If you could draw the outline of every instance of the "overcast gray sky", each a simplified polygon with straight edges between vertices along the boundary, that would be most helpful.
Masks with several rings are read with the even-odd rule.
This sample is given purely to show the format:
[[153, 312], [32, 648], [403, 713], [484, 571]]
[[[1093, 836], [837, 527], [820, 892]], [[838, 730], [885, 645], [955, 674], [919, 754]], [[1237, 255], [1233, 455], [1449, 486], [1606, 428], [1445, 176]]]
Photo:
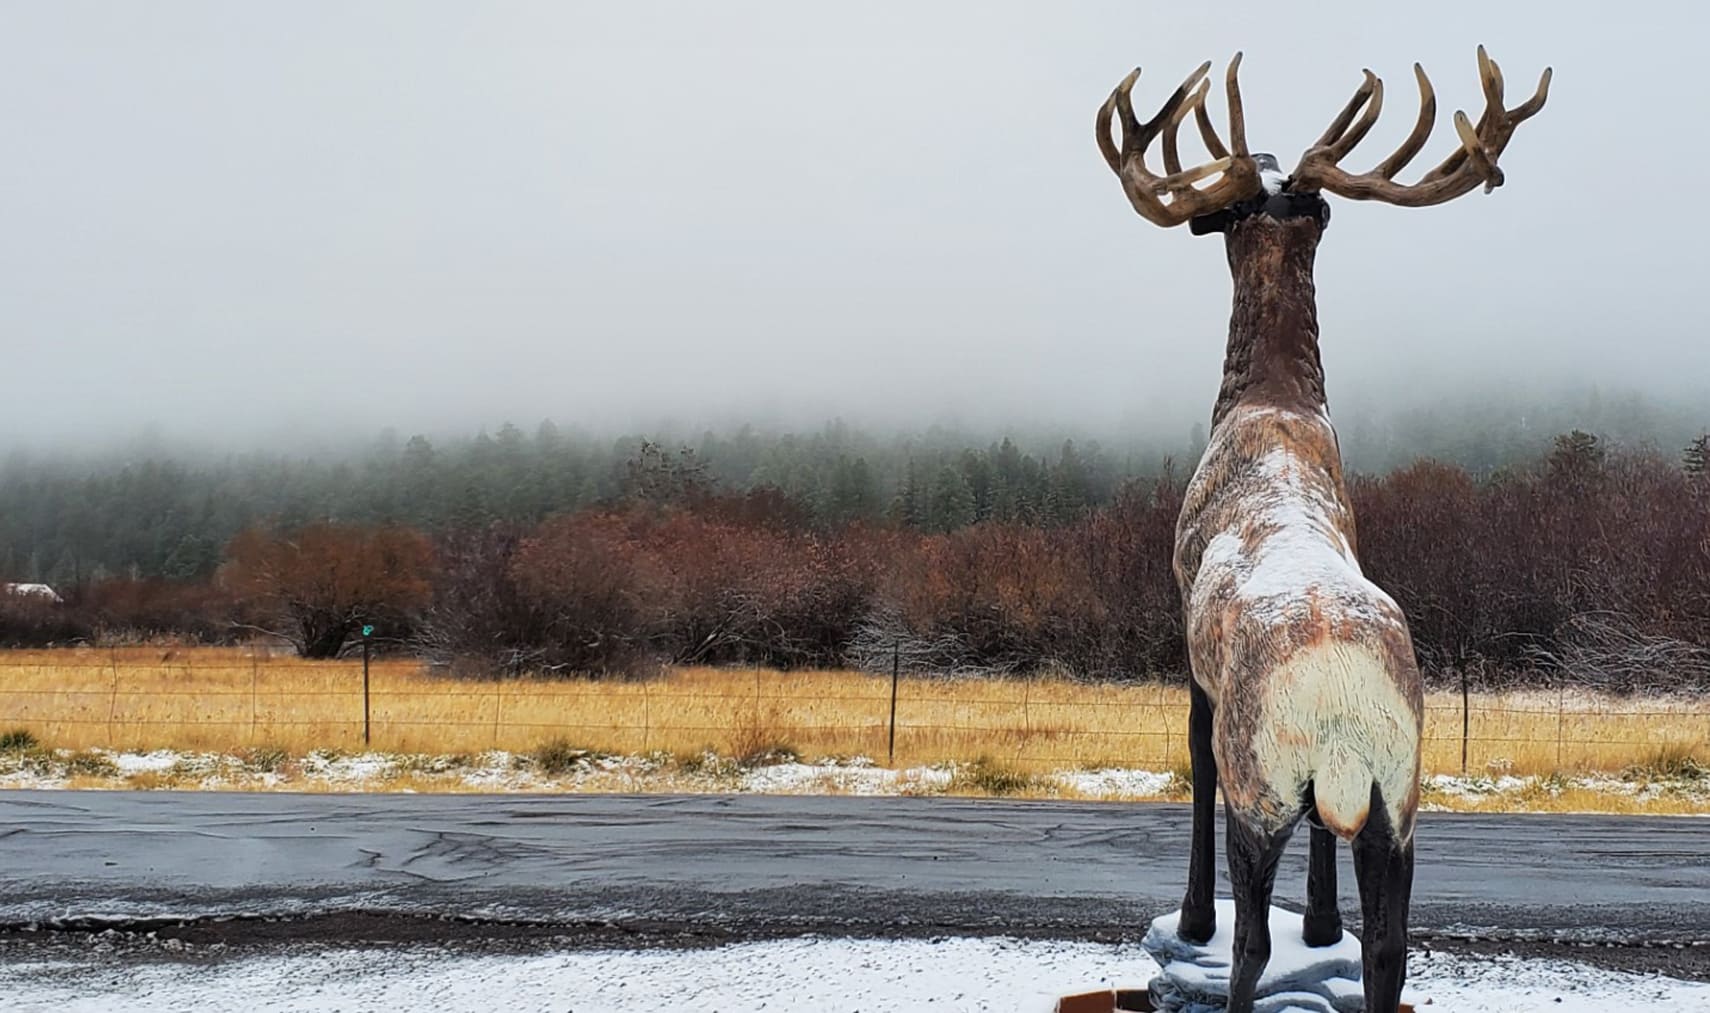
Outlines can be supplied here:
[[1521, 128], [1502, 159], [1508, 186], [1422, 211], [1338, 201], [1319, 259], [1320, 308], [1331, 396], [1448, 389], [1469, 373], [1494, 383], [1591, 382], [1709, 395], [1701, 177], [1710, 163], [1704, 9], [1695, 3], [1405, 4], [758, 2], [357, 3], [4, 2], [0, 12], [0, 322], [9, 436], [31, 443], [154, 423], [170, 434], [314, 432], [337, 422], [443, 432], [547, 417], [599, 427], [748, 417], [1108, 425], [1209, 409], [1229, 310], [1221, 240], [1154, 228], [1134, 215], [1091, 141], [1093, 110], [1130, 66], [1145, 66], [1136, 104], [1150, 112], [1197, 62], [1243, 50], [1250, 140], [1291, 167], [1371, 67], [1390, 85], [1384, 119], [1349, 163], [1369, 168], [1406, 133], [1417, 110], [1410, 65], [1422, 60], [1439, 90], [1439, 125], [1421, 167], [1452, 147], [1451, 110], [1479, 111], [1474, 45], [1486, 43], [1519, 102], [1547, 63], [1556, 69], [1548, 108]]

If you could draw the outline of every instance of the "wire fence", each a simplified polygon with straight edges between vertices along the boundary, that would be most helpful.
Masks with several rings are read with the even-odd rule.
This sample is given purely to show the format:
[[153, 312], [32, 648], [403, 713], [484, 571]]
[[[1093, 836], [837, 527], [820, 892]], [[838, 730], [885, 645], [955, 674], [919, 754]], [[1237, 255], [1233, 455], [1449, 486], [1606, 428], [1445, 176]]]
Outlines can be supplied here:
[[[684, 669], [658, 680], [464, 679], [435, 674], [414, 660], [375, 660], [365, 680], [362, 660], [311, 662], [271, 656], [261, 649], [125, 649], [19, 653], [0, 657], [0, 730], [26, 729], [47, 745], [65, 747], [223, 749], [258, 747], [445, 753], [532, 749], [555, 739], [609, 752], [714, 751], [736, 755], [788, 750], [807, 756], [863, 756], [898, 765], [989, 758], [1033, 768], [1127, 767], [1170, 771], [1187, 766], [1187, 692], [1180, 683], [1089, 684], [1057, 679], [947, 679], [886, 673]], [[1527, 773], [1561, 770], [1616, 770], [1667, 755], [1704, 755], [1710, 739], [1710, 707], [1698, 700], [1611, 697], [1564, 689], [1499, 694], [1431, 694], [1426, 704], [1424, 748], [1426, 772]]]

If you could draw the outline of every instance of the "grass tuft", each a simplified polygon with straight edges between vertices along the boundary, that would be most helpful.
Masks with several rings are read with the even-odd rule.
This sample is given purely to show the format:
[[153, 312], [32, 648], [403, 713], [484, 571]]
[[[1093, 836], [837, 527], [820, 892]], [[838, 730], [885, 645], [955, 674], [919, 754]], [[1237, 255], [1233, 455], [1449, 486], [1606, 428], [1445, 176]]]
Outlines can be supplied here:
[[794, 746], [786, 742], [779, 741], [759, 744], [736, 758], [738, 765], [747, 768], [776, 764], [797, 762], [800, 758], [800, 753]]
[[720, 782], [729, 782], [738, 779], [744, 771], [742, 765], [733, 758], [722, 756], [708, 746], [698, 751], [687, 752], [676, 755], [675, 760], [677, 768], [684, 774]]
[[249, 771], [260, 773], [277, 773], [290, 758], [284, 749], [276, 747], [251, 747], [241, 754], [243, 765]]
[[40, 745], [35, 735], [26, 729], [12, 729], [0, 734], [0, 752], [20, 753], [38, 749]]
[[599, 759], [599, 754], [577, 747], [565, 739], [560, 738], [549, 741], [536, 748], [530, 755], [534, 765], [548, 775], [561, 776], [575, 771], [595, 759]]
[[397, 757], [394, 767], [402, 775], [440, 775], [472, 767], [474, 760], [469, 754], [411, 754]]
[[1640, 762], [1628, 767], [1623, 773], [1626, 778], [1633, 780], [1658, 780], [1696, 782], [1710, 778], [1710, 769], [1699, 760], [1693, 747], [1680, 744], [1671, 744], [1661, 748]]
[[1045, 786], [1038, 777], [992, 759], [988, 756], [982, 756], [971, 763], [959, 766], [954, 774], [950, 788], [951, 792], [978, 793], [993, 796], [1008, 796], [1040, 791]]
[[62, 758], [61, 763], [68, 777], [116, 778], [120, 772], [117, 765], [106, 756], [98, 752], [85, 750], [71, 753]]
[[1165, 797], [1171, 799], [1191, 799], [1193, 791], [1193, 780], [1191, 763], [1186, 762], [1176, 764], [1170, 771], [1170, 779], [1160, 793]]

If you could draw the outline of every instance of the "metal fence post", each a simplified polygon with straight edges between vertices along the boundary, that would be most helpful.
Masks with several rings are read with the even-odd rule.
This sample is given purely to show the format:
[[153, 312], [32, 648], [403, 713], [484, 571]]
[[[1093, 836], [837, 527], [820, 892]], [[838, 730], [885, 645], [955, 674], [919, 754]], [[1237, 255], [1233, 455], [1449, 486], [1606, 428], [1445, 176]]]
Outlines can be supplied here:
[[109, 702], [109, 710], [107, 724], [107, 748], [118, 748], [115, 733], [116, 703], [119, 690], [119, 675], [116, 656], [116, 648], [109, 648], [109, 662], [112, 674], [112, 687]]
[[1463, 719], [1461, 759], [1461, 772], [1463, 776], [1467, 773], [1468, 765], [1468, 746], [1470, 735], [1470, 697], [1468, 679], [1466, 668], [1464, 662], [1460, 670], [1461, 679], [1461, 688], [1463, 708]]
[[900, 640], [893, 647], [893, 665], [891, 685], [889, 723], [888, 766], [894, 767], [896, 731], [896, 719], [898, 688], [900, 673]]
[[371, 647], [367, 632], [369, 628], [365, 627], [363, 643], [363, 718], [364, 740], [365, 746], [371, 745], [370, 670], [370, 661]]

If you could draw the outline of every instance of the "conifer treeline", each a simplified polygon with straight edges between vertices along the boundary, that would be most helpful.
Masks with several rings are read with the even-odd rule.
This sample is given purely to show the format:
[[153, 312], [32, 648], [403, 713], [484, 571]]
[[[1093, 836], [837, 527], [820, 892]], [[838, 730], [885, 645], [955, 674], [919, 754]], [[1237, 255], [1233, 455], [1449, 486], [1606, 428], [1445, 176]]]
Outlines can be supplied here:
[[[15, 453], [0, 461], [0, 579], [38, 581], [74, 587], [111, 576], [196, 580], [213, 573], [230, 538], [257, 523], [287, 529], [324, 519], [350, 523], [401, 524], [436, 534], [502, 523], [523, 524], [648, 493], [649, 471], [673, 466], [724, 495], [769, 488], [786, 495], [823, 528], [859, 521], [939, 533], [986, 521], [1049, 526], [1067, 524], [1088, 508], [1109, 504], [1124, 481], [1157, 477], [1171, 458], [1188, 471], [1204, 446], [1203, 425], [1170, 440], [1152, 432], [1112, 445], [1077, 434], [995, 439], [942, 429], [886, 438], [839, 423], [805, 434], [740, 429], [660, 440], [592, 438], [543, 422], [531, 434], [511, 424], [471, 439], [432, 440], [422, 436], [354, 440], [339, 452], [212, 456], [144, 443], [102, 454], [62, 456]], [[1536, 405], [1486, 398], [1379, 416], [1353, 406], [1338, 415], [1349, 470], [1383, 474], [1419, 458], [1443, 460], [1479, 476], [1534, 461], [1549, 452], [1553, 421], [1584, 418], [1628, 447], [1655, 441], [1671, 456], [1703, 424], [1696, 410], [1632, 399], [1602, 399], [1592, 395]]]
[[166, 455], [117, 456], [91, 463], [15, 457], [0, 466], [0, 579], [36, 581], [70, 587], [115, 576], [193, 581], [213, 574], [231, 537], [256, 524], [291, 530], [316, 520], [402, 525], [438, 534], [499, 524], [531, 524], [553, 515], [621, 501], [671, 499], [668, 483], [733, 494], [764, 488], [784, 494], [822, 528], [858, 522], [944, 532], [987, 520], [1028, 524], [1065, 524], [1088, 508], [1109, 501], [1121, 480], [1162, 467], [1162, 455], [1124, 457], [1070, 440], [1024, 450], [1007, 437], [983, 447], [961, 447], [942, 436], [882, 441], [835, 425], [809, 437], [706, 434], [692, 447], [631, 438], [610, 441], [570, 438], [546, 422], [530, 437], [514, 426], [441, 449], [424, 436], [382, 440], [366, 453], [349, 459], [252, 455], [197, 461]]

